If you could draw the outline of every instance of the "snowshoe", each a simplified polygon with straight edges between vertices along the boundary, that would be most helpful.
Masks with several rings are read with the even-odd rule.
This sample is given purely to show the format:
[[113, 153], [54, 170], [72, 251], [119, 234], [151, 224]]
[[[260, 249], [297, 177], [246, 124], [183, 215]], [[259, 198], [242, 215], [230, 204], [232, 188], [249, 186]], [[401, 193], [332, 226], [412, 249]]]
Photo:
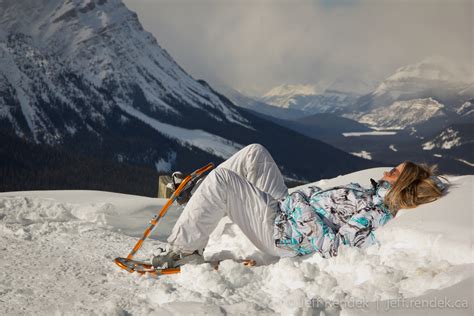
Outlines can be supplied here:
[[191, 253], [186, 253], [173, 250], [168, 251], [153, 257], [152, 256], [151, 263], [155, 269], [160, 269], [175, 268], [185, 264], [199, 264], [204, 263], [204, 259], [202, 255], [202, 251], [200, 252], [197, 250]]
[[[136, 272], [140, 274], [144, 274], [148, 273], [155, 276], [174, 274], [180, 273], [182, 266], [186, 265], [186, 262], [179, 266], [166, 268], [155, 268], [150, 261], [144, 261], [136, 260], [125, 258], [116, 258], [115, 263], [124, 269], [131, 273]], [[245, 259], [243, 260], [234, 260], [247, 266], [250, 267], [257, 265], [255, 261], [251, 259]], [[221, 261], [211, 261], [213, 262], [205, 261], [201, 262], [204, 263], [209, 263], [214, 269], [218, 270], [219, 265]]]

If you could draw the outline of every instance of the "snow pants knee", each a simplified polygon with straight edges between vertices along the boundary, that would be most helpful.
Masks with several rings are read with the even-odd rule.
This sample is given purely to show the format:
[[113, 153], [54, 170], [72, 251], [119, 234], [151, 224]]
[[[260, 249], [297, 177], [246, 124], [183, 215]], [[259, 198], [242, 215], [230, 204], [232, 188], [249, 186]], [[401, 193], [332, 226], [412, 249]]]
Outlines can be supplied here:
[[276, 247], [273, 236], [275, 218], [278, 207], [278, 199], [285, 197], [288, 193], [282, 175], [270, 154], [262, 145], [252, 144], [240, 150], [210, 173], [196, 190], [183, 211], [167, 241], [174, 247], [184, 251], [191, 251], [204, 248], [208, 241], [210, 235], [222, 218], [227, 215], [261, 251], [273, 256], [280, 257], [295, 256], [293, 252]]

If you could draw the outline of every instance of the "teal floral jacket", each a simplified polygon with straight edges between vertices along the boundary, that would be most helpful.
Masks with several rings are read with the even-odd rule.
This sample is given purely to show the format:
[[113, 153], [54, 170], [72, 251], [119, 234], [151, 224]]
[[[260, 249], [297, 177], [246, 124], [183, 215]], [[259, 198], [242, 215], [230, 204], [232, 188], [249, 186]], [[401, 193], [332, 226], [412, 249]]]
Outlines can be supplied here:
[[275, 219], [274, 236], [276, 246], [294, 251], [296, 255], [305, 255], [317, 252], [324, 258], [336, 256], [340, 244], [364, 248], [377, 242], [373, 232], [377, 227], [385, 225], [393, 217], [383, 201], [385, 195], [391, 187], [389, 182], [382, 180], [376, 181], [371, 178], [372, 188], [365, 188], [357, 183], [353, 183], [324, 190], [316, 186], [311, 186], [304, 189], [295, 191], [279, 201], [279, 210]]

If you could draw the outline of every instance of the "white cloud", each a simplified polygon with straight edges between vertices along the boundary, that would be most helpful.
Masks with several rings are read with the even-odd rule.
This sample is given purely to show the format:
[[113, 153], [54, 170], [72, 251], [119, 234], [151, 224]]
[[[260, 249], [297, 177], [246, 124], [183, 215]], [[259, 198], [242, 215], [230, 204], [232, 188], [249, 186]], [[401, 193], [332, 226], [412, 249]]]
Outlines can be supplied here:
[[145, 28], [153, 33], [164, 48], [194, 77], [216, 82], [220, 81], [240, 90], [263, 92], [276, 85], [283, 83], [314, 83], [321, 79], [330, 79], [340, 76], [363, 78], [369, 76], [380, 78], [389, 74], [402, 65], [417, 62], [430, 55], [443, 55], [454, 60], [462, 60], [472, 66], [473, 39], [473, 5], [471, 1], [457, 0], [448, 1], [424, 0], [403, 1], [361, 0], [329, 2], [325, 0], [315, 1], [284, 1], [226, 0], [202, 1], [166, 0], [125, 0], [126, 4], [137, 13]]

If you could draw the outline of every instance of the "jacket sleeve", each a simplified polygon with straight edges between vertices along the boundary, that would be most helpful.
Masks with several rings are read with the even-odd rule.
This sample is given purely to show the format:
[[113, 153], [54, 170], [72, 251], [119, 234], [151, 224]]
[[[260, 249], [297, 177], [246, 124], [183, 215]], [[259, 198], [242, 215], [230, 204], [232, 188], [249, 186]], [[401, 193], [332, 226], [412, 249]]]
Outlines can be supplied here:
[[383, 206], [367, 206], [351, 217], [347, 223], [341, 226], [337, 234], [337, 238], [339, 239], [339, 244], [343, 244], [360, 248], [364, 248], [377, 243], [377, 241], [373, 233], [375, 229], [386, 224], [392, 217], [389, 211]]

